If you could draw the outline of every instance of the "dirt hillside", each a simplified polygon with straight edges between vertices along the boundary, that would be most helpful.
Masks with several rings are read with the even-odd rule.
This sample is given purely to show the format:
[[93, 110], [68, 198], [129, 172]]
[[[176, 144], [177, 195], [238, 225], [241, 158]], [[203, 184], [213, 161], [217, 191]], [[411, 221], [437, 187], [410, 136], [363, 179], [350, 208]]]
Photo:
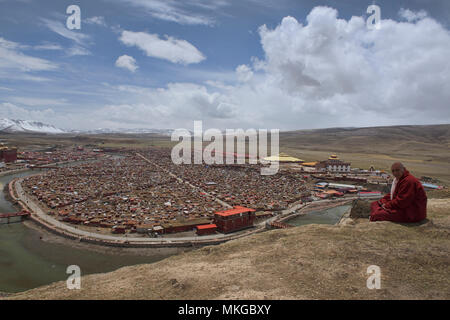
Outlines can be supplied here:
[[[205, 247], [194, 251], [171, 257], [157, 263], [122, 268], [114, 272], [82, 277], [82, 290], [67, 290], [65, 282], [59, 282], [8, 297], [8, 299], [298, 299], [450, 299], [450, 199], [429, 199], [429, 221], [419, 225], [403, 225], [386, 222], [369, 223], [366, 219], [360, 219], [351, 225], [341, 226], [311, 225], [282, 230], [276, 230], [229, 242], [221, 245]], [[381, 267], [381, 290], [369, 290], [366, 285], [367, 269], [371, 264]]]

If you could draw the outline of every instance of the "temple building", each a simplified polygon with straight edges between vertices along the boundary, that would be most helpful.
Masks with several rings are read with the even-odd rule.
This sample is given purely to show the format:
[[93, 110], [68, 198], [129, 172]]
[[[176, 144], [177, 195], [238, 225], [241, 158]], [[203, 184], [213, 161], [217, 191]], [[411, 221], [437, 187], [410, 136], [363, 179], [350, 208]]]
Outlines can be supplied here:
[[1, 147], [0, 148], [0, 162], [8, 163], [12, 163], [16, 161], [17, 159], [17, 149], [15, 148], [10, 148], [3, 146]]
[[316, 164], [316, 170], [319, 171], [324, 171], [342, 173], [350, 173], [351, 169], [351, 163], [349, 162], [345, 162], [339, 159], [337, 155], [333, 154], [327, 160], [323, 161], [320, 162]]
[[232, 209], [216, 212], [214, 215], [214, 224], [219, 232], [226, 233], [238, 231], [243, 229], [248, 228], [253, 226], [253, 222], [255, 218], [255, 209], [248, 208], [240, 206], [236, 206]]

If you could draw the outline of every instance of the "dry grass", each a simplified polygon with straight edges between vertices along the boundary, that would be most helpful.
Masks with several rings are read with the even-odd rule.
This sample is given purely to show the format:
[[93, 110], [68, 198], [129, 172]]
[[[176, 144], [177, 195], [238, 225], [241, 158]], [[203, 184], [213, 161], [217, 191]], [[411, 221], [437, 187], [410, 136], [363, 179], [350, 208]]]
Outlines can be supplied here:
[[[421, 225], [403, 225], [386, 222], [369, 223], [365, 220], [359, 220], [354, 225], [340, 226], [310, 225], [284, 230], [276, 230], [233, 241], [217, 246], [211, 246], [174, 256], [154, 264], [126, 267], [111, 273], [82, 277], [82, 290], [67, 290], [64, 281], [11, 296], [15, 299], [223, 299], [409, 299], [450, 299], [450, 262], [449, 257], [450, 199], [434, 199], [429, 201], [429, 222]], [[367, 268], [371, 265], [378, 265], [381, 269], [381, 290], [370, 290], [366, 288]]]

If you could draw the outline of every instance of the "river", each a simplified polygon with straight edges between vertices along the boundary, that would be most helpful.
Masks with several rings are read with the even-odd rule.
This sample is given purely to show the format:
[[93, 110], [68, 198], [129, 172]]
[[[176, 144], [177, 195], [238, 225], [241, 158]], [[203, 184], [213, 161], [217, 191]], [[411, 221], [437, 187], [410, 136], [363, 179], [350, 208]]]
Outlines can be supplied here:
[[288, 223], [295, 226], [300, 226], [310, 224], [335, 224], [339, 221], [346, 211], [350, 209], [352, 205], [344, 205], [340, 206], [310, 212], [306, 214], [295, 217], [286, 221]]
[[[112, 271], [124, 266], [156, 262], [174, 254], [173, 252], [169, 253], [156, 249], [133, 249], [127, 251], [123, 249], [109, 248], [103, 251], [77, 248], [69, 244], [71, 240], [64, 240], [62, 244], [40, 240], [43, 235], [38, 229], [28, 227], [21, 223], [13, 223], [11, 224], [0, 224], [0, 292], [14, 293], [23, 291], [54, 282], [67, 279], [66, 269], [70, 265], [79, 265], [82, 275], [96, 273], [102, 273]], [[4, 193], [0, 192], [0, 213], [6, 213], [19, 211], [5, 197]], [[22, 177], [36, 173], [34, 170], [0, 177], [0, 191], [15, 177]], [[126, 253], [134, 250], [133, 254]], [[115, 252], [108, 255], [108, 251]], [[150, 254], [152, 250], [156, 253]]]

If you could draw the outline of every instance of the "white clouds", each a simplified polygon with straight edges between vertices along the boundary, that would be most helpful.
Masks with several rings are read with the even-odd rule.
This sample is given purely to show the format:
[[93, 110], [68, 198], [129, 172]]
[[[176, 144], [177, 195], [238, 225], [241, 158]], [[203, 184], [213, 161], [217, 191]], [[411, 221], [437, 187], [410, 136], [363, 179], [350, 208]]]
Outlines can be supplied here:
[[215, 123], [224, 123], [236, 117], [236, 106], [231, 98], [217, 92], [210, 92], [203, 86], [190, 83], [169, 83], [166, 88], [148, 88], [132, 86], [120, 86], [115, 89], [119, 92], [116, 99], [118, 103], [108, 105], [96, 111], [94, 117], [102, 121], [106, 121], [110, 126], [119, 127], [125, 124], [142, 127], [165, 128], [171, 128], [190, 125], [190, 119], [209, 119]]
[[137, 64], [136, 66], [136, 61], [133, 57], [126, 55], [122, 55], [116, 60], [115, 65], [118, 67], [124, 68], [132, 72], [135, 72], [138, 68]]
[[55, 21], [43, 18], [41, 18], [42, 22], [51, 30], [61, 36], [71, 40], [76, 43], [71, 47], [64, 50], [67, 56], [84, 56], [93, 54], [89, 50], [85, 48], [90, 40], [92, 38], [86, 34], [79, 32], [69, 30], [63, 23], [59, 21]]
[[167, 36], [166, 39], [160, 39], [157, 34], [150, 34], [143, 32], [123, 31], [119, 40], [127, 46], [136, 46], [140, 49], [145, 52], [147, 56], [168, 60], [173, 63], [189, 64], [202, 62], [205, 58], [204, 56], [195, 46], [184, 40], [175, 39], [175, 38]]
[[423, 10], [416, 12], [410, 11], [412, 10], [402, 8], [399, 12], [400, 17], [401, 17], [405, 19], [409, 22], [412, 22], [423, 19], [426, 17], [427, 17], [427, 12]]
[[29, 47], [12, 41], [9, 41], [1, 37], [0, 38], [0, 47], [6, 49], [10, 50], [25, 49]]
[[[349, 20], [339, 19], [337, 11], [326, 7], [316, 7], [308, 16], [304, 25], [292, 17], [285, 17], [278, 26], [272, 29], [262, 26], [259, 31], [264, 52], [264, 59], [252, 58], [249, 64], [236, 66], [234, 81], [228, 78], [222, 82], [212, 76], [205, 86], [189, 83], [171, 83], [165, 88], [147, 88], [128, 86], [118, 86], [117, 103], [98, 110], [94, 116], [112, 126], [121, 127], [125, 121], [140, 126], [165, 128], [192, 127], [192, 120], [204, 120], [204, 126], [222, 128], [244, 127], [292, 129], [307, 128], [439, 123], [448, 122], [450, 118], [450, 66], [447, 60], [450, 55], [450, 33], [434, 20], [429, 18], [420, 19], [413, 22], [399, 22], [383, 19], [379, 30], [368, 30], [363, 17], [353, 17]], [[121, 36], [146, 50], [145, 43], [149, 43], [156, 38], [142, 33], [125, 33]]]
[[43, 110], [29, 110], [8, 102], [6, 103], [0, 103], [0, 118], [19, 119], [24, 119], [38, 121], [47, 121], [50, 119], [55, 117], [55, 112], [50, 108]]
[[[228, 71], [205, 68], [204, 64], [189, 68], [191, 77], [206, 86], [190, 83], [173, 83], [157, 88], [146, 88], [127, 85], [104, 88], [109, 100], [97, 108], [93, 105], [92, 112], [61, 115], [67, 125], [75, 127], [124, 127], [191, 128], [193, 120], [203, 120], [206, 127], [228, 128], [241, 127], [293, 129], [325, 127], [439, 123], [450, 121], [450, 78], [450, 35], [448, 30], [426, 15], [405, 10], [400, 12], [401, 21], [382, 20], [380, 30], [368, 30], [363, 17], [353, 17], [348, 20], [340, 19], [336, 10], [325, 7], [316, 7], [309, 14], [303, 24], [293, 17], [284, 17], [278, 26], [271, 28], [263, 26], [258, 30], [264, 55], [260, 58], [252, 58]], [[167, 60], [173, 63], [190, 64], [202, 62], [206, 57], [188, 41], [141, 32], [122, 31], [119, 40], [127, 46], [136, 46], [148, 56]], [[124, 55], [115, 60], [115, 65], [133, 72], [139, 67], [132, 56]], [[24, 46], [0, 38], [0, 50], [16, 53], [21, 57]], [[52, 65], [48, 60], [27, 62], [23, 70], [51, 70]], [[186, 68], [172, 67], [170, 71], [175, 81]], [[5, 59], [0, 54], [0, 73]], [[26, 105], [27, 100], [10, 101]]]
[[92, 53], [87, 49], [83, 47], [76, 45], [67, 49], [66, 50], [66, 54], [69, 56], [82, 56], [91, 55]]
[[38, 50], [63, 50], [63, 49], [59, 44], [49, 43], [42, 43], [44, 44], [34, 46], [33, 49]]
[[371, 52], [364, 50], [364, 41], [361, 37], [364, 32], [368, 32], [362, 18], [353, 17], [349, 22], [337, 18], [337, 11], [331, 8], [317, 7], [307, 17], [308, 25], [304, 26], [292, 17], [285, 17], [279, 26], [273, 30], [269, 30], [264, 26], [260, 28], [261, 43], [266, 54], [265, 69], [269, 78], [276, 83], [278, 87], [294, 95], [299, 95], [309, 99], [317, 99], [329, 97], [338, 94], [347, 94], [357, 91], [362, 79], [361, 70], [371, 73], [370, 65], [365, 55]]
[[45, 98], [29, 97], [9, 97], [8, 100], [14, 103], [27, 106], [63, 106], [68, 105], [68, 101], [65, 99], [49, 99]]
[[86, 43], [90, 38], [89, 36], [83, 33], [69, 30], [63, 23], [59, 21], [55, 21], [43, 18], [41, 18], [42, 21], [45, 25], [47, 27], [54, 32], [60, 35], [61, 36], [74, 41], [79, 45], [85, 45]]
[[24, 72], [53, 70], [57, 68], [57, 65], [47, 60], [30, 56], [24, 54], [18, 50], [22, 47], [19, 43], [12, 42], [0, 37], [0, 70], [9, 70], [13, 73], [13, 70]]
[[239, 81], [243, 82], [247, 82], [248, 81], [253, 77], [253, 73], [248, 65], [239, 65], [236, 69], [236, 73]]
[[88, 18], [83, 21], [88, 24], [103, 26], [106, 27], [107, 25], [104, 17], [102, 16], [95, 16]]
[[168, 0], [154, 0], [150, 1], [146, 0], [118, 0], [122, 2], [144, 10], [153, 17], [161, 20], [173, 22], [185, 25], [210, 25], [214, 24], [214, 18], [208, 15], [202, 14], [195, 12], [199, 9], [205, 11], [214, 11], [228, 5], [228, 2], [223, 0], [210, 0], [206, 1], [196, 0], [186, 0], [182, 1]]
[[3, 72], [0, 67], [0, 78], [6, 78], [9, 80], [29, 81], [38, 82], [48, 82], [53, 80], [51, 79], [46, 77], [34, 76], [24, 73], [19, 73]]
[[[289, 17], [284, 18], [279, 26], [271, 30], [264, 26], [260, 28], [261, 41], [265, 55], [262, 77], [251, 86], [243, 86], [238, 89], [248, 104], [262, 106], [270, 107], [267, 102], [262, 101], [258, 104], [258, 93], [268, 101], [278, 100], [283, 102], [279, 110], [285, 113], [285, 125], [292, 125], [290, 119], [297, 119], [298, 126], [309, 125], [303, 118], [309, 119], [314, 116], [314, 126], [331, 126], [333, 118], [337, 124], [351, 125], [362, 121], [366, 124], [393, 123], [407, 123], [413, 121], [435, 121], [443, 116], [449, 118], [449, 109], [446, 102], [450, 100], [450, 69], [447, 59], [450, 54], [450, 36], [448, 31], [432, 19], [425, 19], [412, 23], [400, 23], [390, 20], [383, 20], [381, 30], [367, 30], [364, 20], [360, 17], [353, 17], [349, 20], [338, 19], [336, 10], [324, 7], [315, 7], [308, 16], [306, 25], [300, 24], [295, 18]], [[269, 120], [270, 111], [263, 111]], [[256, 101], [248, 101], [253, 96]], [[354, 117], [354, 122], [350, 121], [350, 117]]]

